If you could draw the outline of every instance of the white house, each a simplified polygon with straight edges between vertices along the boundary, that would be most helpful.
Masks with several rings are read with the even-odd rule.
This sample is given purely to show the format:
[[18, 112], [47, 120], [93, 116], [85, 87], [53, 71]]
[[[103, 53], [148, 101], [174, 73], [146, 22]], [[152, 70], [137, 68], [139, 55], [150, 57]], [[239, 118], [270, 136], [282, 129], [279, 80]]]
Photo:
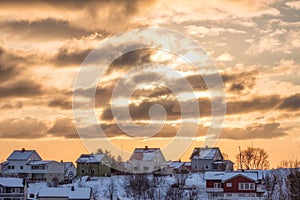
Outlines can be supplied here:
[[162, 171], [162, 172], [166, 170], [167, 163], [160, 149], [158, 148], [148, 148], [148, 146], [145, 146], [145, 148], [136, 148], [132, 154], [126, 166], [126, 170], [129, 172], [136, 173], [149, 173], [155, 171]]
[[15, 176], [21, 178], [26, 178], [32, 181], [46, 181], [53, 180], [55, 177], [58, 181], [67, 180], [72, 180], [76, 175], [76, 168], [72, 162], [59, 162], [52, 160], [42, 160], [42, 159], [35, 150], [25, 150], [24, 148], [21, 150], [17, 150], [13, 151], [11, 155], [6, 159], [8, 160], [2, 163], [2, 172], [4, 176]]
[[219, 148], [217, 147], [206, 147], [202, 148], [195, 148], [190, 158], [191, 160], [191, 170], [195, 172], [204, 171], [232, 171], [233, 169], [233, 165], [234, 163], [229, 160], [224, 160], [223, 156]]
[[14, 178], [0, 177], [0, 200], [23, 200], [25, 196], [25, 189], [23, 183], [23, 179], [18, 178]]
[[11, 155], [7, 158], [7, 161], [3, 167], [2, 171], [3, 175], [14, 176], [16, 176], [22, 178], [29, 177], [29, 175], [31, 172], [31, 166], [26, 164], [30, 163], [28, 162], [37, 161], [41, 161], [42, 159], [39, 155], [35, 150], [25, 150], [24, 148], [21, 150], [14, 150]]
[[33, 161], [28, 163], [27, 165], [29, 165], [31, 169], [31, 172], [29, 178], [33, 181], [47, 181], [51, 180], [56, 179], [59, 181], [65, 180], [64, 179], [65, 172], [64, 169], [64, 165], [63, 163], [51, 160], [43, 160], [39, 161]]
[[72, 163], [74, 162], [65, 162], [61, 161], [64, 165], [64, 180], [73, 180], [75, 178], [77, 169], [76, 168], [74, 164]]

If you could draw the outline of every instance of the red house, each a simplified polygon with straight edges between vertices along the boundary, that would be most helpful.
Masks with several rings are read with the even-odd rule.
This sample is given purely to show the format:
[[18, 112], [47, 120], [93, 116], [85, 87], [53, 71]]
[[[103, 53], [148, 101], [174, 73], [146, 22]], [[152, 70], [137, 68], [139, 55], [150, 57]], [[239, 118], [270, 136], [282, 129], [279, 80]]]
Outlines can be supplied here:
[[261, 181], [262, 181], [262, 171], [248, 171], [246, 172], [205, 172], [206, 187], [206, 191], [208, 194], [209, 199], [263, 199], [263, 195], [265, 191], [265, 188]]

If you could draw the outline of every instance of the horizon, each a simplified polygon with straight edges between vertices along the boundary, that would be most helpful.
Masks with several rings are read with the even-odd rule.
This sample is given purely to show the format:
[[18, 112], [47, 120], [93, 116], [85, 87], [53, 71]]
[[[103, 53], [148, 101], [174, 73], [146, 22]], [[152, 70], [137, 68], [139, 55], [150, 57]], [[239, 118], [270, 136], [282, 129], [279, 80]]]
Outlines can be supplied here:
[[[300, 1], [275, 0], [261, 1], [244, 1], [214, 0], [207, 2], [193, 0], [187, 3], [177, 0], [171, 3], [165, 0], [152, 1], [70, 1], [64, 2], [38, 1], [0, 1], [0, 109], [2, 114], [0, 118], [0, 162], [5, 161], [12, 151], [23, 148], [36, 150], [43, 159], [71, 161], [75, 162], [80, 154], [94, 152], [98, 148], [109, 150], [114, 156], [121, 155], [127, 159], [135, 147], [160, 147], [166, 159], [187, 161], [195, 147], [216, 146], [235, 163], [239, 145], [243, 150], [250, 146], [262, 148], [269, 154], [270, 168], [276, 168], [280, 161], [288, 159], [300, 159], [300, 69]], [[146, 44], [151, 43], [155, 49]]]

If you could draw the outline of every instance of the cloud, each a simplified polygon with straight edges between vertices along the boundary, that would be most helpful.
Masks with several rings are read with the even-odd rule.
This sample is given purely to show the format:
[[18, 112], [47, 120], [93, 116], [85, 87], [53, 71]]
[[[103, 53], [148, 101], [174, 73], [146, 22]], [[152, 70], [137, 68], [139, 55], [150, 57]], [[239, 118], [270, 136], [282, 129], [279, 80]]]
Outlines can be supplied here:
[[61, 98], [56, 98], [52, 100], [51, 100], [48, 105], [48, 107], [58, 108], [65, 109], [72, 109], [72, 102]]
[[19, 65], [23, 62], [25, 62], [25, 58], [22, 57], [14, 54], [14, 53], [6, 51], [3, 47], [0, 46], [0, 82], [9, 80], [10, 78], [15, 77], [19, 74], [19, 70], [18, 69]]
[[299, 93], [288, 97], [284, 99], [282, 103], [280, 104], [279, 108], [282, 109], [293, 111], [296, 111], [300, 109], [300, 95]]
[[189, 34], [194, 35], [200, 38], [203, 38], [209, 36], [218, 36], [223, 33], [237, 34], [246, 33], [246, 32], [241, 30], [230, 28], [215, 27], [209, 28], [204, 26], [188, 25], [190, 26], [186, 26], [185, 29], [186, 33]]
[[[93, 31], [89, 31], [82, 28], [74, 27], [66, 20], [60, 20], [52, 18], [43, 19], [34, 21], [25, 20], [0, 21], [1, 30], [2, 34], [6, 34], [13, 38], [17, 37], [21, 37], [22, 39], [31, 40], [45, 40], [49, 41], [49, 39], [54, 40], [61, 39], [76, 38], [80, 38], [89, 35], [93, 33]], [[100, 33], [105, 33], [105, 31], [99, 30]], [[22, 32], [22, 35], [17, 34]]]
[[47, 128], [47, 124], [40, 119], [28, 117], [24, 117], [26, 118], [7, 118], [0, 121], [0, 138], [21, 139], [28, 139], [41, 138], [46, 136], [45, 132]]
[[271, 139], [286, 136], [287, 134], [287, 130], [289, 129], [281, 127], [280, 123], [276, 123], [260, 124], [255, 123], [244, 128], [224, 128], [221, 135], [221, 138], [226, 139], [238, 140], [259, 139]]
[[72, 119], [68, 118], [59, 118], [61, 119], [57, 119], [51, 128], [48, 130], [47, 131], [48, 134], [55, 137], [73, 138], [78, 138], [77, 129], [76, 131], [75, 125]]
[[19, 97], [25, 97], [30, 98], [34, 96], [40, 95], [43, 93], [41, 85], [31, 80], [27, 80], [23, 79], [25, 80], [20, 80], [12, 83], [8, 83], [0, 86], [0, 98]]
[[126, 71], [136, 66], [145, 64], [150, 63], [152, 62], [151, 55], [155, 54], [155, 50], [149, 49], [138, 49], [140, 50], [135, 50], [122, 55], [111, 63], [111, 64], [108, 69], [107, 73], [110, 74], [111, 72], [115, 72], [115, 70], [122, 71]]
[[86, 57], [92, 50], [93, 49], [82, 49], [84, 50], [79, 49], [61, 48], [60, 48], [56, 54], [50, 61], [51, 62], [55, 63], [56, 66], [63, 67], [67, 67], [72, 66], [72, 67], [76, 66], [80, 66]]
[[23, 107], [23, 103], [21, 102], [17, 102], [15, 103], [7, 103], [3, 104], [0, 108], [3, 109], [21, 109]]
[[286, 2], [285, 5], [291, 8], [298, 10], [300, 10], [300, 1], [289, 1], [291, 2]]
[[[56, 21], [63, 21], [67, 20], [68, 24], [53, 24], [53, 27], [61, 28], [63, 30], [49, 30], [49, 33], [44, 33], [49, 36], [53, 34], [57, 36], [58, 33], [61, 37], [65, 37], [59, 33], [65, 32], [67, 36], [77, 36], [81, 34], [81, 32], [86, 33], [85, 30], [106, 29], [106, 30], [119, 31], [124, 30], [128, 28], [132, 17], [141, 11], [143, 7], [151, 5], [153, 1], [123, 0], [113, 0], [109, 1], [103, 0], [98, 1], [92, 0], [81, 1], [75, 0], [71, 0], [66, 2], [56, 1], [46, 1], [24, 0], [26, 1], [19, 2], [1, 1], [0, 6], [1, 12], [10, 19], [15, 19], [16, 21], [20, 21], [26, 19], [31, 22], [34, 21], [43, 20], [49, 18], [55, 18]], [[11, 13], [17, 9], [19, 14], [17, 15]], [[31, 29], [33, 28], [29, 25]]]
[[234, 56], [233, 56], [227, 52], [225, 52], [223, 53], [216, 58], [217, 61], [221, 62], [225, 62], [232, 61], [234, 58]]
[[273, 95], [269, 96], [265, 96], [255, 97], [252, 99], [251, 99], [244, 101], [233, 101], [227, 102], [226, 107], [227, 107], [227, 111], [226, 113], [230, 115], [231, 114], [245, 113], [256, 112], [256, 111], [261, 112], [267, 110], [274, 109], [280, 104], [281, 100], [281, 98], [277, 95]]

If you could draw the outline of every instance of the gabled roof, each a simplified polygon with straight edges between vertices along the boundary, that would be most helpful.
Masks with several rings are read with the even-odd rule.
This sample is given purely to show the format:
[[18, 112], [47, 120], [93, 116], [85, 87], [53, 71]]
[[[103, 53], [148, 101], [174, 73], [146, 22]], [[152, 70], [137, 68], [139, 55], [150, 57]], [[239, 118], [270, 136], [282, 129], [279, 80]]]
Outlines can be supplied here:
[[12, 178], [0, 177], [0, 185], [7, 187], [24, 187], [23, 183], [23, 179], [17, 178]]
[[211, 147], [213, 148], [207, 147], [203, 147], [205, 148], [195, 148], [190, 158], [191, 159], [205, 159], [209, 160], [213, 159], [216, 154], [219, 153], [222, 159], [223, 159], [222, 153], [221, 152], [219, 148], [217, 147]]
[[258, 174], [255, 172], [206, 172], [205, 175], [205, 180], [219, 180], [223, 182], [225, 182], [231, 179], [241, 176], [247, 179], [251, 180], [255, 182], [258, 181]]
[[104, 154], [81, 154], [81, 155], [76, 161], [76, 163], [97, 163], [101, 162], [101, 160], [105, 157], [107, 156]]
[[148, 148], [147, 146], [144, 148], [136, 148], [132, 154], [129, 160], [133, 160], [148, 161], [154, 161], [155, 157], [160, 153], [164, 160], [165, 159], [160, 149], [161, 148]]
[[37, 160], [42, 160], [38, 153], [34, 150], [27, 150], [23, 149], [21, 150], [14, 150], [11, 155], [6, 159], [9, 161], [27, 161], [33, 154], [37, 154], [36, 155], [39, 159]]
[[91, 193], [91, 188], [74, 188], [74, 191], [71, 190], [71, 188], [56, 188], [42, 187], [38, 194], [39, 197], [47, 198], [52, 198], [56, 197], [59, 198], [78, 199], [90, 199]]
[[66, 170], [73, 166], [75, 167], [73, 163], [74, 162], [62, 162], [64, 165], [64, 169]]
[[183, 162], [173, 161], [175, 162], [170, 162], [169, 164], [170, 168], [179, 169], [183, 166], [184, 166], [185, 163]]

